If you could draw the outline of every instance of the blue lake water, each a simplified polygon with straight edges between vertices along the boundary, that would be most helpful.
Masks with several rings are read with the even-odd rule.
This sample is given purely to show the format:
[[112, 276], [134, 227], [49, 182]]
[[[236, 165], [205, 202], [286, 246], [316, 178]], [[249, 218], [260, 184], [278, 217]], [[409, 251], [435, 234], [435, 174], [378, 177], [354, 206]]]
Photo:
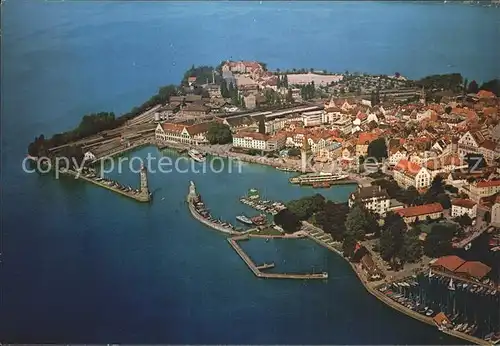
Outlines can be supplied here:
[[[22, 343], [48, 342], [195, 343], [405, 344], [410, 343], [433, 344], [458, 343], [431, 327], [402, 316], [368, 295], [343, 260], [308, 241], [252, 241], [244, 246], [258, 261], [276, 261], [277, 269], [328, 270], [330, 277], [326, 282], [277, 281], [256, 279], [222, 236], [191, 219], [184, 202], [189, 180], [194, 180], [213, 214], [229, 220], [239, 213], [253, 211], [237, 201], [252, 186], [271, 199], [286, 200], [315, 193], [313, 189], [303, 189], [287, 184], [287, 174], [267, 167], [245, 165], [241, 174], [150, 174], [154, 202], [147, 206], [79, 181], [22, 173], [21, 164], [28, 142], [41, 133], [48, 135], [74, 127], [84, 113], [106, 110], [121, 113], [144, 101], [162, 85], [178, 82], [190, 64], [216, 64], [225, 59], [254, 59], [267, 62], [270, 68], [311, 67], [336, 71], [344, 70], [391, 74], [397, 71], [414, 79], [431, 73], [460, 72], [468, 78], [483, 81], [499, 76], [500, 53], [493, 43], [498, 42], [499, 9], [428, 3], [361, 3], [195, 2], [183, 3], [139, 2], [37, 2], [7, 0], [2, 7], [2, 209], [2, 307], [0, 311], [0, 341]], [[324, 192], [330, 200], [345, 201], [352, 188], [340, 187]], [[138, 177], [130, 172], [109, 174], [128, 184], [138, 184]], [[168, 155], [153, 148], [142, 148], [136, 155]]]

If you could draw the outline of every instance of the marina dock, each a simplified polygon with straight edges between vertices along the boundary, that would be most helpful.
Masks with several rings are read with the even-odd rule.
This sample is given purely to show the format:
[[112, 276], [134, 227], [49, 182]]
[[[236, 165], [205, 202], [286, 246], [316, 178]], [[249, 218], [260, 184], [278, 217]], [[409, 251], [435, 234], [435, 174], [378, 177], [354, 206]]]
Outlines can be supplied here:
[[264, 201], [257, 198], [245, 197], [240, 198], [240, 202], [254, 209], [274, 216], [280, 211], [287, 208], [284, 204], [280, 202], [270, 201]]
[[271, 268], [274, 267], [274, 263], [270, 264], [265, 264], [258, 266], [253, 262], [251, 258], [247, 255], [239, 245], [237, 240], [248, 240], [248, 236], [239, 236], [226, 239], [229, 243], [246, 264], [256, 277], [263, 278], [288, 279], [324, 279], [328, 278], [328, 273], [325, 272], [321, 273], [304, 274], [284, 273], [264, 273], [260, 270]]

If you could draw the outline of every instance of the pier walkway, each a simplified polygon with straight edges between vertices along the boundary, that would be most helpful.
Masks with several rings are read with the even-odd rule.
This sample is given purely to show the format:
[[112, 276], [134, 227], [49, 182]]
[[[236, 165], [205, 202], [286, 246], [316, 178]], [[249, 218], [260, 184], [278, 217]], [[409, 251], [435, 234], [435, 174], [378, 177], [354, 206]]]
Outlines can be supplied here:
[[[118, 188], [114, 185], [110, 185], [106, 184], [106, 181], [100, 181], [95, 178], [87, 177], [83, 173], [79, 174], [72, 170], [63, 170], [65, 171], [60, 171], [60, 173], [73, 176], [76, 179], [82, 179], [93, 184], [119, 194], [133, 199], [139, 202], [150, 202], [151, 198], [146, 186], [146, 189], [141, 188], [140, 192], [122, 190]], [[119, 183], [113, 182], [117, 185]]]
[[206, 219], [197, 212], [195, 207], [193, 203], [190, 201], [188, 201], [189, 209], [193, 217], [205, 225], [220, 232], [231, 235], [240, 235], [241, 233], [230, 228], [222, 226], [221, 224], [215, 223], [210, 221]]
[[[263, 273], [261, 269], [271, 268], [271, 264], [264, 264], [260, 266], [256, 266], [254, 262], [250, 258], [237, 243], [238, 240], [247, 240], [249, 236], [237, 236], [239, 237], [227, 238], [228, 242], [247, 265], [254, 275], [260, 278], [292, 279], [324, 279], [328, 278], [328, 273], [325, 272], [316, 274], [315, 273], [309, 274], [280, 273]], [[273, 268], [275, 263], [272, 263]]]
[[[187, 196], [187, 201], [190, 212], [195, 219], [207, 226], [211, 228], [226, 234], [233, 235], [241, 235], [241, 232], [236, 231], [232, 228], [223, 225], [219, 223], [213, 222], [207, 219], [198, 213], [194, 204], [197, 199], [199, 198], [196, 192], [196, 188], [194, 183], [190, 182], [189, 194]], [[244, 236], [247, 237], [247, 235]]]

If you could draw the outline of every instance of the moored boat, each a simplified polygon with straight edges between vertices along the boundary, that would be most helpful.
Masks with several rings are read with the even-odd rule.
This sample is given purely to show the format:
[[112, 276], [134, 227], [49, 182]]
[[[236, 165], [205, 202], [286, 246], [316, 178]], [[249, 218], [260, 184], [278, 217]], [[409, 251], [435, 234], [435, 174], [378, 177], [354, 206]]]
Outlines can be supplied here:
[[204, 155], [198, 151], [194, 149], [192, 149], [188, 151], [188, 155], [194, 160], [198, 162], [204, 162], [206, 159]]
[[247, 217], [243, 215], [238, 215], [240, 216], [236, 216], [236, 219], [241, 222], [248, 225], [252, 225], [253, 223], [253, 221]]
[[349, 175], [343, 174], [332, 173], [324, 172], [318, 173], [308, 173], [304, 174], [294, 177], [290, 178], [290, 183], [295, 184], [308, 185], [312, 185], [316, 183], [331, 183], [342, 180], [347, 179]]

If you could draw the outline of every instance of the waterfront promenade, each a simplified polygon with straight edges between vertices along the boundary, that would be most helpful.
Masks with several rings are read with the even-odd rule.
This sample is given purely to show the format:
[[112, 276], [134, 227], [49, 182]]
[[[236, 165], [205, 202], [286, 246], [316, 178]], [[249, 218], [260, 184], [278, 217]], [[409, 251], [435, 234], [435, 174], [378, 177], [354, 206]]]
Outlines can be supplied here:
[[[366, 290], [375, 297], [390, 307], [408, 316], [427, 324], [435, 326], [433, 319], [408, 308], [393, 300], [377, 289], [384, 282], [388, 285], [391, 285], [390, 281], [369, 281], [360, 265], [349, 261], [343, 254], [342, 251], [334, 247], [334, 242], [325, 239], [317, 235], [319, 228], [304, 221], [303, 225], [306, 230], [305, 234], [311, 239], [322, 246], [334, 252], [339, 255], [347, 261], [359, 279]], [[491, 344], [482, 339], [463, 333], [452, 330], [442, 330], [445, 333], [478, 345], [489, 345]], [[443, 275], [440, 271], [438, 275]]]

